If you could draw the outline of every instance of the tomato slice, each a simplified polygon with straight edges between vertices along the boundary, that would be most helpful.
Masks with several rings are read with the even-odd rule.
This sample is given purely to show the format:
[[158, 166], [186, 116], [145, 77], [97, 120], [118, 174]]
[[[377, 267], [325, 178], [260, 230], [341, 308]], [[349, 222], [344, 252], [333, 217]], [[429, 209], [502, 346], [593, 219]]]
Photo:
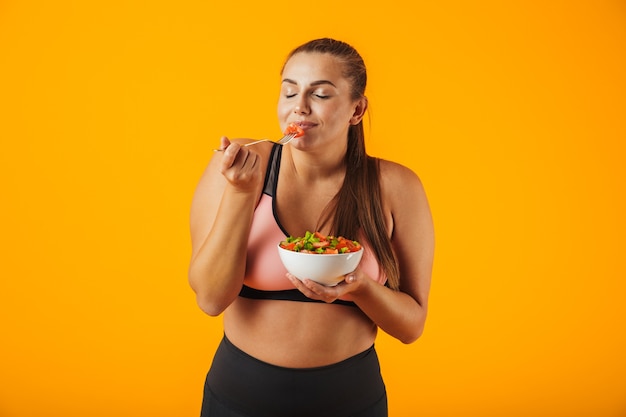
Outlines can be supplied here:
[[345, 240], [346, 246], [350, 251], [350, 252], [354, 252], [354, 251], [358, 250], [356, 246], [353, 241], [347, 239]]
[[321, 233], [316, 231], [315, 233], [314, 231], [314, 237], [315, 237], [323, 241], [326, 241], [327, 239], [327, 237]]
[[293, 242], [289, 243], [281, 243], [281, 247], [288, 250], [294, 250], [295, 246], [296, 246], [296, 242]]
[[324, 241], [314, 242], [312, 244], [314, 248], [322, 248], [326, 247], [330, 245], [330, 242], [323, 240]]
[[297, 138], [303, 136], [305, 132], [304, 131], [301, 127], [294, 123], [290, 123], [285, 130], [284, 134], [287, 135], [287, 134], [296, 133], [295, 138]]

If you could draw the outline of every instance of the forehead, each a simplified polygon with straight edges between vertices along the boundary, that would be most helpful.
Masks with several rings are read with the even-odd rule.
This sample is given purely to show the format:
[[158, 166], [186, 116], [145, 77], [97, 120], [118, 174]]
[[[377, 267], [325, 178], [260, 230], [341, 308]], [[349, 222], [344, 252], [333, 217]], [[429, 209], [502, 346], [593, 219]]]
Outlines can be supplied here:
[[305, 52], [293, 55], [286, 63], [283, 70], [282, 76], [295, 81], [300, 84], [308, 84], [315, 81], [322, 80], [327, 80], [331, 81], [336, 85], [349, 82], [343, 75], [343, 64], [339, 59], [329, 54], [323, 53], [309, 53]]

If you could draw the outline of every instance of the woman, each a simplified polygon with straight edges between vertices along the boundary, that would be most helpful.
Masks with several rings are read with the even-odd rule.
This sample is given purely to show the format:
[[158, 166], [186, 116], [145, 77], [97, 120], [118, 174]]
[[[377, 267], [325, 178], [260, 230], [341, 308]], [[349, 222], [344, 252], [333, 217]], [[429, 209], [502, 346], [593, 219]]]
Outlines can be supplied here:
[[[243, 141], [220, 140], [223, 152], [215, 153], [199, 183], [191, 209], [192, 256], [188, 277], [200, 308], [212, 317], [223, 313], [224, 336], [207, 377], [201, 416], [276, 417], [285, 416], [372, 417], [387, 416], [387, 398], [374, 345], [378, 327], [404, 343], [413, 343], [422, 333], [425, 323], [433, 257], [433, 227], [428, 203], [420, 180], [411, 170], [398, 164], [366, 155], [362, 120], [367, 108], [365, 63], [349, 44], [331, 39], [317, 39], [298, 47], [289, 55], [283, 67], [278, 112], [281, 129], [295, 122], [305, 133], [284, 146], [265, 143], [242, 148]], [[303, 236], [307, 230], [358, 240], [367, 249], [358, 268], [335, 287], [326, 287], [306, 279], [302, 282], [284, 271], [275, 246], [288, 235]]]

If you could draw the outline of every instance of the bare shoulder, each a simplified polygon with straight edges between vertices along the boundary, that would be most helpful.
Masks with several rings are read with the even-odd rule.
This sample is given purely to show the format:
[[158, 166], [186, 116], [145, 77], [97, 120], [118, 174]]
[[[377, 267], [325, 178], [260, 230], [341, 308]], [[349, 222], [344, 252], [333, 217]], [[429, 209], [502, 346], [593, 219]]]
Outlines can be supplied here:
[[418, 175], [411, 169], [403, 165], [396, 162], [380, 159], [380, 172], [382, 189], [384, 194], [388, 194], [391, 193], [391, 197], [401, 197], [404, 195], [414, 193], [424, 193], [424, 190], [422, 182]]
[[413, 176], [417, 177], [417, 175], [414, 171], [407, 167], [399, 163], [389, 160], [383, 159], [379, 159], [381, 171], [381, 174], [386, 175], [402, 175]]

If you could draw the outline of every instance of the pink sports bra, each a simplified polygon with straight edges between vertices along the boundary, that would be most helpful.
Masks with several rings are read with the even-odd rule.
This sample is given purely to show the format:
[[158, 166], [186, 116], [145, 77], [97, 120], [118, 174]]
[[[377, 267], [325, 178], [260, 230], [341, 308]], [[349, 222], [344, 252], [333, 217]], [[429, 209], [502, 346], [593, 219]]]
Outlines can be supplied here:
[[[275, 211], [275, 198], [282, 151], [282, 146], [276, 144], [271, 151], [270, 160], [266, 174], [263, 193], [255, 211], [248, 242], [246, 272], [242, 289], [239, 295], [246, 298], [265, 299], [311, 302], [323, 302], [308, 298], [293, 286], [285, 275], [287, 271], [282, 264], [278, 255], [277, 244], [290, 235], [282, 227]], [[359, 266], [366, 274], [382, 284], [386, 284], [386, 278], [375, 257], [363, 240], [359, 239], [364, 248], [364, 253]], [[355, 306], [348, 296], [333, 303]]]

